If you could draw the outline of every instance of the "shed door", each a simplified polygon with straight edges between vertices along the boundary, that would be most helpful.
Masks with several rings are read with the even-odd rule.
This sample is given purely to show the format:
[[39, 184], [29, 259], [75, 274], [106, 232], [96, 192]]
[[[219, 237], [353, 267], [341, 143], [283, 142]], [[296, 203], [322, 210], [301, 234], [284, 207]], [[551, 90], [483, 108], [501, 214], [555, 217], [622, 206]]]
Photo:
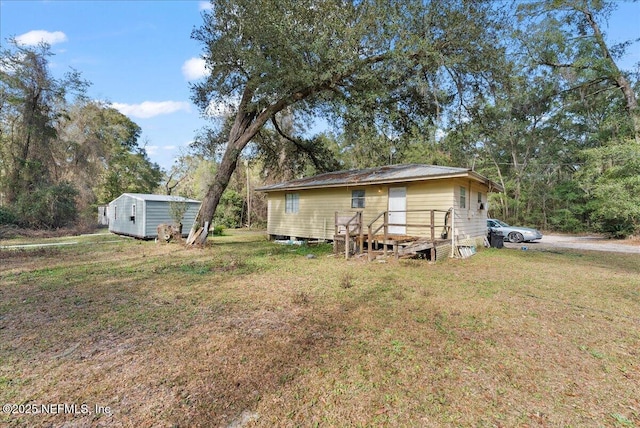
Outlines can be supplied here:
[[397, 188], [390, 188], [389, 191], [388, 207], [389, 213], [389, 224], [395, 226], [389, 226], [388, 230], [390, 234], [406, 234], [406, 187], [399, 187]]

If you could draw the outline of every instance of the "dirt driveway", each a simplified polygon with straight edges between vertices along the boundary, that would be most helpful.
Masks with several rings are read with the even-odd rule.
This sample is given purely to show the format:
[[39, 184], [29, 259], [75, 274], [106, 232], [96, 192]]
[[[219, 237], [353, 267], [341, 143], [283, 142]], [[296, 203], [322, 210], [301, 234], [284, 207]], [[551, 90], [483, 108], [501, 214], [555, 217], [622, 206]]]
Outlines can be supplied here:
[[542, 240], [533, 242], [517, 244], [505, 243], [505, 247], [517, 249], [525, 247], [532, 250], [537, 249], [562, 248], [597, 251], [628, 253], [640, 254], [640, 240], [618, 240], [608, 239], [595, 235], [580, 236], [574, 235], [552, 235], [543, 235]]

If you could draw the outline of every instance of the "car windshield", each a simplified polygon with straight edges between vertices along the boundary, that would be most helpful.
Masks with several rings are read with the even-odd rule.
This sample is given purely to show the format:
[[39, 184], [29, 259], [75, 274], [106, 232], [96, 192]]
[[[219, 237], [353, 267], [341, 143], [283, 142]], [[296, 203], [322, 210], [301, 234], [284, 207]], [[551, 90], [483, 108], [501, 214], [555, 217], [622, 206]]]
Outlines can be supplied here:
[[496, 223], [500, 225], [502, 227], [508, 227], [510, 226], [506, 223], [499, 220], [494, 220], [495, 222]]

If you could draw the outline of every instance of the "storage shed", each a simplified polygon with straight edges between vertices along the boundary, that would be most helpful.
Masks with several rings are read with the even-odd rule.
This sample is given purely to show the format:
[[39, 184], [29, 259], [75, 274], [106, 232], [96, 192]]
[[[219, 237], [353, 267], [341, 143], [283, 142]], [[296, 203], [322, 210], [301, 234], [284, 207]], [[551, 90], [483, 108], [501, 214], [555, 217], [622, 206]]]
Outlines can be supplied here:
[[332, 240], [340, 233], [341, 220], [358, 213], [360, 226], [366, 234], [370, 224], [379, 235], [383, 229], [385, 238], [395, 236], [428, 237], [432, 240], [454, 238], [454, 245], [461, 240], [482, 243], [487, 233], [486, 221], [488, 205], [487, 196], [490, 191], [503, 191], [501, 186], [469, 169], [433, 165], [407, 164], [327, 173], [267, 186], [257, 189], [268, 194], [268, 234], [273, 237]]
[[177, 196], [130, 193], [125, 193], [109, 203], [107, 210], [109, 229], [112, 233], [144, 239], [153, 239], [157, 237], [157, 228], [159, 224], [171, 224], [175, 223], [171, 215], [172, 205], [179, 210], [183, 208], [184, 212], [182, 220], [183, 234], [188, 233], [194, 222], [201, 203], [202, 202]]
[[98, 225], [101, 226], [108, 226], [109, 222], [108, 221], [108, 205], [102, 205], [98, 206]]

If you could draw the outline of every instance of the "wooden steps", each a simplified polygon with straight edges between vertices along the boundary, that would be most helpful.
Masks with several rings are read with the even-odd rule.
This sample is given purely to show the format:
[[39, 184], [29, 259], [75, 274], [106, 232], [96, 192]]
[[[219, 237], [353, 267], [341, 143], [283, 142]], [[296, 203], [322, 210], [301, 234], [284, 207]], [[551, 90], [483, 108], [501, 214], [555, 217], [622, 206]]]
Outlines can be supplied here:
[[416, 253], [434, 248], [435, 242], [429, 239], [423, 238], [408, 243], [408, 245], [404, 244], [399, 247], [398, 251], [398, 255], [401, 256], [412, 254], [416, 254]]
[[[435, 260], [435, 252], [438, 245], [448, 242], [448, 240], [437, 239], [433, 240], [427, 237], [400, 235], [387, 235], [386, 241], [383, 235], [377, 235], [373, 236], [371, 242], [372, 248], [368, 248], [369, 238], [367, 234], [349, 233], [349, 240], [350, 247], [348, 254], [365, 254], [370, 253], [370, 261], [380, 256], [388, 256], [396, 258], [410, 258], [419, 255], [425, 255], [430, 259]], [[345, 246], [345, 234], [334, 235], [334, 250], [336, 254], [341, 253], [347, 254]], [[361, 242], [363, 247], [359, 247]]]

